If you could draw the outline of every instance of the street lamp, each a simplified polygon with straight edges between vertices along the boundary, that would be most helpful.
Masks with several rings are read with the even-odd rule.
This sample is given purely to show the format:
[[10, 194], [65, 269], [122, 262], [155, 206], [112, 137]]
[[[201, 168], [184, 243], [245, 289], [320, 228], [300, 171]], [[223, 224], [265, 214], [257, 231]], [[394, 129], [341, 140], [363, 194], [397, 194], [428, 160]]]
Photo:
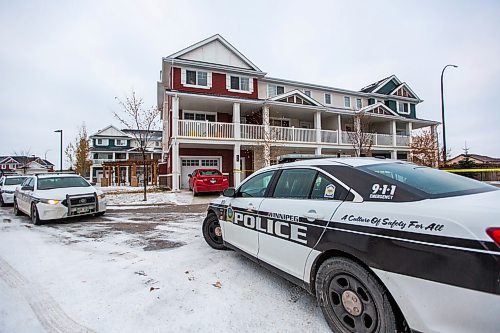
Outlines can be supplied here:
[[60, 171], [64, 170], [63, 169], [63, 159], [62, 155], [63, 149], [63, 130], [56, 130], [53, 132], [60, 133]]
[[442, 116], [443, 136], [443, 150], [444, 150], [443, 154], [443, 158], [444, 164], [446, 164], [447, 158], [446, 138], [445, 131], [446, 133], [445, 126], [445, 119], [444, 106], [443, 85], [443, 76], [445, 71], [447, 67], [452, 67], [456, 68], [459, 66], [455, 65], [449, 64], [443, 68], [441, 75], [441, 98]]

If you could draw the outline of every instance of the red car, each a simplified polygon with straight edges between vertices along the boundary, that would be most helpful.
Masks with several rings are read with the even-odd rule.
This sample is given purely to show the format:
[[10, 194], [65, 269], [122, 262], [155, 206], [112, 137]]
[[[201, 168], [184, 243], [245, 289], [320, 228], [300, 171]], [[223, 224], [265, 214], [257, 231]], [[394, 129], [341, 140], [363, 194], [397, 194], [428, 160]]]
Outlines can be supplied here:
[[196, 195], [201, 192], [221, 192], [229, 187], [229, 183], [227, 178], [217, 169], [196, 169], [193, 173], [189, 175], [189, 186], [190, 190], [193, 190], [193, 194]]

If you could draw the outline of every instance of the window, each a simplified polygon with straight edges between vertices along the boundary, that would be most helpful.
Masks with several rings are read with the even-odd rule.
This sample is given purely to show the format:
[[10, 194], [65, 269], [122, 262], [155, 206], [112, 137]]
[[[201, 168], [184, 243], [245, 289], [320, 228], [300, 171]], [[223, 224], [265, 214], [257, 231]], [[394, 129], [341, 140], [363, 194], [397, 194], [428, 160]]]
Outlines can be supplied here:
[[204, 71], [203, 71], [186, 70], [186, 84], [188, 85], [201, 86], [205, 87], [208, 86], [208, 73]]
[[103, 144], [103, 140], [101, 139], [97, 139], [97, 143], [98, 145], [102, 145]]
[[290, 119], [284, 118], [270, 118], [270, 126], [286, 127], [290, 127]]
[[216, 170], [198, 170], [199, 175], [202, 176], [220, 176], [223, 174], [220, 171]]
[[357, 98], [356, 101], [356, 109], [358, 110], [362, 108], [363, 107], [362, 103], [362, 99], [361, 98]]
[[329, 93], [325, 93], [324, 97], [325, 103], [326, 104], [331, 104], [331, 94]]
[[79, 187], [89, 187], [90, 185], [86, 180], [81, 177], [53, 177], [49, 178], [42, 178], [38, 180], [38, 190], [47, 190], [60, 188]]
[[235, 90], [246, 91], [250, 91], [250, 80], [248, 77], [230, 76], [230, 89]]
[[238, 190], [237, 197], [263, 197], [265, 194], [268, 186], [273, 176], [275, 171], [268, 171], [254, 176], [240, 186]]
[[314, 183], [313, 188], [311, 194], [311, 199], [320, 200], [344, 200], [348, 194], [348, 191], [342, 186], [338, 184], [328, 177], [324, 175], [319, 173]]
[[268, 84], [268, 97], [270, 98], [275, 96], [280, 95], [284, 93], [284, 86], [281, 86], [273, 84]]
[[350, 108], [351, 106], [351, 98], [347, 96], [344, 96], [344, 107], [346, 108]]
[[12, 178], [6, 178], [4, 182], [4, 185], [19, 185], [23, 183], [26, 178], [27, 177], [16, 177]]
[[126, 146], [127, 143], [126, 140], [120, 139], [116, 139], [116, 146]]
[[280, 176], [275, 188], [273, 196], [275, 198], [283, 198], [306, 199], [308, 198], [315, 178], [317, 173], [317, 170], [305, 169], [289, 169], [283, 171]]
[[183, 159], [182, 160], [182, 166], [199, 166], [199, 163], [200, 161], [196, 159], [197, 160]]
[[96, 145], [99, 146], [107, 146], [109, 142], [109, 140], [107, 139], [96, 139]]
[[404, 102], [398, 102], [398, 107], [397, 111], [400, 113], [405, 114], [409, 114], [409, 104]]
[[311, 91], [309, 90], [304, 90], [304, 94], [309, 97], [311, 97]]
[[218, 159], [203, 159], [205, 160], [201, 160], [201, 166], [207, 167], [208, 166], [213, 167], [217, 167], [219, 163]]
[[215, 122], [217, 121], [216, 117], [216, 113], [202, 112], [188, 111], [184, 111], [183, 114], [183, 119], [186, 120], [207, 121], [211, 122]]

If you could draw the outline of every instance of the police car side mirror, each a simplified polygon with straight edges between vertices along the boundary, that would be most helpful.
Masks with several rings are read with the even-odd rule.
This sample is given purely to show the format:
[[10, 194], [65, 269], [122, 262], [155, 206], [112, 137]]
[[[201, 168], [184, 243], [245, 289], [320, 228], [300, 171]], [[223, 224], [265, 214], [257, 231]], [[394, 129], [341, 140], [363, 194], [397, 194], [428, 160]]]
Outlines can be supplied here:
[[233, 188], [228, 188], [223, 191], [223, 196], [226, 197], [235, 197], [235, 189]]

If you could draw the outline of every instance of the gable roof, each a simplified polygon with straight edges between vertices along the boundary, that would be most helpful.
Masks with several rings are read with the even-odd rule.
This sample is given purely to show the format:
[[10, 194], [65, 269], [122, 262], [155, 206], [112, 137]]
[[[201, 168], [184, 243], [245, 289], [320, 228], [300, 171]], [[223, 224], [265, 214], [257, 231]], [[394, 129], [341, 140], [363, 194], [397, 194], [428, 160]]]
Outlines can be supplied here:
[[358, 112], [364, 112], [371, 113], [380, 114], [379, 111], [383, 111], [383, 113], [382, 114], [386, 115], [396, 116], [400, 117], [397, 113], [392, 110], [383, 103], [381, 102], [377, 102], [377, 103], [364, 107], [357, 111]]
[[360, 92], [370, 93], [374, 91], [375, 89], [379, 88], [382, 83], [384, 83], [394, 76], [394, 75], [387, 77], [361, 88]]
[[19, 163], [19, 161], [12, 156], [4, 156], [0, 157], [0, 164], [11, 163], [10, 161], [15, 161], [13, 162]]
[[[128, 135], [121, 130], [116, 127], [112, 125], [108, 125], [108, 126], [100, 130], [94, 134], [89, 137], [101, 136], [105, 137], [109, 136], [118, 137], [129, 137], [129, 135]], [[120, 135], [109, 135], [103, 134], [105, 131], [110, 130], [110, 129], [115, 131]]]
[[478, 160], [484, 163], [500, 163], [500, 158], [496, 158], [483, 155], [473, 154], [460, 154], [451, 159], [450, 160], [450, 161], [455, 159], [459, 157], [466, 157]]
[[[196, 53], [196, 51], [208, 45], [213, 43], [215, 44], [220, 43], [226, 49], [235, 56], [243, 63], [249, 67], [246, 69], [251, 69], [258, 72], [263, 72], [254, 64], [219, 34], [216, 34], [212, 36], [190, 46], [168, 56], [167, 58], [172, 59], [177, 59], [194, 60], [190, 59], [192, 55]], [[228, 65], [227, 63], [222, 65]]]
[[411, 98], [420, 99], [412, 89], [408, 86], [406, 82], [403, 82], [392, 91], [389, 95], [394, 95], [399, 96], [395, 94], [402, 88], [406, 89], [412, 96], [411, 97]]
[[307, 96], [306, 94], [301, 91], [297, 89], [293, 90], [270, 98], [268, 99], [272, 101], [278, 101], [280, 102], [291, 103], [286, 101], [281, 101], [284, 99], [288, 99], [288, 97], [297, 96], [304, 100], [308, 101], [311, 105], [317, 106], [321, 106], [323, 105], [311, 97]]

